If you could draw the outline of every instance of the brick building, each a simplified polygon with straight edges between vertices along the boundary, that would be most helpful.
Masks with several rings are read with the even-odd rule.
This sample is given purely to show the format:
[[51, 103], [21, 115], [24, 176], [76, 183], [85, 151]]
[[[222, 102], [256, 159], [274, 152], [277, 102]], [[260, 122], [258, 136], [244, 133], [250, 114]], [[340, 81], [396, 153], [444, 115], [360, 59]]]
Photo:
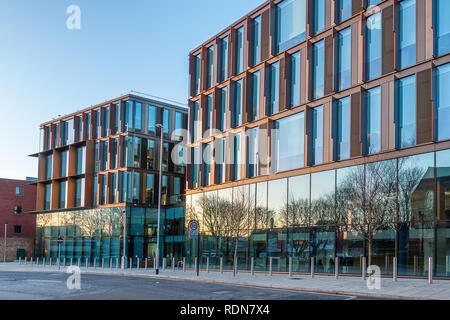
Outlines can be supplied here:
[[16, 259], [20, 256], [29, 258], [33, 256], [34, 241], [36, 229], [36, 216], [26, 213], [35, 210], [36, 196], [36, 185], [30, 185], [30, 181], [20, 180], [0, 179], [0, 229], [1, 241], [0, 245], [1, 259], [3, 262], [4, 252], [4, 241], [5, 223], [7, 230], [7, 249], [6, 260], [9, 261]]

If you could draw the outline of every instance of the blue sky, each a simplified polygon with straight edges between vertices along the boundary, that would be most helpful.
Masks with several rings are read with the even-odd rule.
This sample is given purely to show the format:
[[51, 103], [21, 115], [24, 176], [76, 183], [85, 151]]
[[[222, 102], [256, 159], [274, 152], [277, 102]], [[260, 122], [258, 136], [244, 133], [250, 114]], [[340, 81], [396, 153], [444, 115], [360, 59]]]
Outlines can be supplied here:
[[[188, 96], [188, 52], [193, 49], [260, 5], [265, 0], [159, 0], [70, 0], [0, 0], [0, 151], [0, 177], [7, 178], [23, 179], [27, 176], [37, 176], [37, 160], [27, 156], [39, 150], [39, 125], [59, 115], [67, 114], [134, 90], [186, 103]], [[66, 28], [66, 21], [69, 16], [65, 10], [71, 5], [78, 5], [81, 10], [81, 30], [70, 30]]]

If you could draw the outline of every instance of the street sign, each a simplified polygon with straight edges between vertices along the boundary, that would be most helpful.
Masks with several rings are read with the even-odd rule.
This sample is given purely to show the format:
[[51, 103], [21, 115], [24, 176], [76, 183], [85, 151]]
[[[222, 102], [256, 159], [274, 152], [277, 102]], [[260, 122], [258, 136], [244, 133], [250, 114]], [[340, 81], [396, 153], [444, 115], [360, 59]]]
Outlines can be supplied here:
[[199, 225], [198, 221], [193, 220], [192, 222], [191, 220], [188, 227], [189, 231], [189, 239], [197, 239], [198, 237], [199, 229]]
[[59, 244], [62, 244], [64, 241], [65, 240], [61, 237], [60, 236], [57, 240], [58, 245]]

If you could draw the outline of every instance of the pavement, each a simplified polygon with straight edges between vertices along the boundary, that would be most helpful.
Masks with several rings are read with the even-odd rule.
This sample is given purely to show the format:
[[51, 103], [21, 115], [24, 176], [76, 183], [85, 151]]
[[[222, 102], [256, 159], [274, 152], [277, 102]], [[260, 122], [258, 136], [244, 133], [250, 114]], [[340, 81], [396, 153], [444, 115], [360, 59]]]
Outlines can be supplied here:
[[[395, 282], [390, 278], [379, 278], [380, 287], [376, 288], [368, 286], [368, 281], [358, 277], [341, 276], [337, 279], [333, 276], [320, 276], [316, 275], [312, 278], [308, 275], [294, 275], [290, 277], [286, 274], [275, 274], [257, 273], [253, 275], [249, 273], [239, 272], [235, 277], [232, 272], [201, 271], [199, 277], [194, 270], [176, 270], [172, 273], [172, 269], [160, 270], [160, 274], [156, 275], [154, 269], [126, 269], [92, 268], [81, 267], [81, 275], [96, 275], [119, 276], [186, 281], [191, 281], [214, 284], [234, 285], [257, 288], [288, 290], [297, 292], [312, 293], [387, 299], [420, 300], [450, 300], [450, 280], [433, 280], [432, 284], [428, 283], [427, 279], [410, 279], [400, 278]], [[2, 273], [15, 272], [65, 273], [68, 267], [62, 267], [59, 271], [57, 266], [30, 265], [30, 262], [27, 265], [23, 264], [13, 263], [0, 264], [0, 281]]]

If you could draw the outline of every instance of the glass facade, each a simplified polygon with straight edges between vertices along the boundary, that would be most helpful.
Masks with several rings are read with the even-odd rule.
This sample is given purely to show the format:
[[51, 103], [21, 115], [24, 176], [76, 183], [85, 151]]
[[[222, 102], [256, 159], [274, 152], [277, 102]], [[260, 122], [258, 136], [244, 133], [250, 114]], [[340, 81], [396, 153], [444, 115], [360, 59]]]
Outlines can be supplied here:
[[300, 95], [301, 61], [301, 56], [300, 51], [295, 53], [290, 56], [290, 64], [289, 87], [289, 100], [288, 107], [294, 107], [300, 105]]
[[219, 123], [218, 130], [223, 131], [226, 129], [227, 125], [226, 108], [227, 110], [227, 91], [228, 91], [227, 87], [226, 87], [219, 89], [219, 100], [218, 115], [218, 119]]
[[325, 26], [325, 0], [314, 0], [312, 3], [314, 15], [313, 16], [313, 33], [315, 34], [319, 33], [323, 31]]
[[219, 59], [218, 68], [218, 81], [219, 83], [224, 81], [228, 76], [228, 41], [229, 37], [224, 37], [226, 38], [221, 39], [219, 43], [219, 56], [218, 61]]
[[238, 80], [232, 84], [233, 88], [234, 99], [233, 103], [232, 112], [232, 127], [234, 128], [239, 126], [242, 125], [242, 117], [243, 95], [243, 82], [242, 80]]
[[438, 67], [434, 70], [434, 79], [435, 83], [434, 88], [434, 117], [435, 121], [434, 126], [436, 140], [440, 141], [450, 139], [450, 126], [448, 126], [448, 119], [450, 119], [450, 90], [448, 90], [448, 85], [450, 82], [450, 64], [446, 64]]
[[276, 24], [275, 49], [275, 53], [281, 52], [305, 40], [306, 38], [306, 0], [285, 0], [276, 5], [276, 9], [275, 13], [276, 17]]
[[335, 102], [334, 111], [335, 116], [334, 121], [335, 134], [336, 142], [335, 147], [336, 149], [335, 154], [335, 158], [337, 161], [345, 159], [350, 158], [350, 120], [351, 116], [350, 111], [350, 97], [345, 97]]
[[206, 72], [207, 70], [206, 79], [206, 84], [207, 88], [211, 88], [213, 86], [214, 82], [214, 46], [209, 46], [211, 47], [207, 48], [207, 67]]
[[366, 23], [365, 52], [366, 52], [365, 63], [365, 68], [366, 70], [365, 77], [367, 81], [377, 78], [381, 75], [381, 52], [382, 48], [381, 41], [381, 13], [377, 13], [367, 18]]
[[416, 90], [415, 75], [400, 79], [396, 83], [397, 105], [397, 148], [406, 148], [415, 145], [416, 141]]
[[336, 3], [336, 19], [338, 23], [346, 20], [352, 16], [352, 0], [338, 0], [334, 3]]
[[236, 30], [235, 35], [235, 74], [238, 74], [242, 72], [243, 72], [244, 65], [243, 67], [244, 59], [244, 27], [241, 27]]
[[259, 16], [252, 20], [252, 65], [255, 65], [261, 62], [261, 16]]
[[201, 68], [201, 56], [200, 54], [193, 57], [194, 61], [194, 66], [193, 85], [193, 90], [192, 95], [195, 96], [199, 94], [200, 92], [200, 80], [201, 76], [200, 72]]
[[259, 127], [255, 127], [246, 131], [247, 146], [246, 155], [247, 156], [246, 163], [246, 178], [250, 178], [258, 175], [258, 141]]
[[336, 78], [336, 91], [340, 91], [350, 87], [351, 83], [351, 28], [349, 27], [337, 33], [337, 49]]
[[450, 52], [450, 22], [447, 14], [450, 9], [450, 5], [449, 1], [443, 0], [434, 0], [434, 24], [435, 48], [435, 56], [440, 56], [449, 52]]
[[323, 106], [319, 106], [311, 110], [312, 114], [312, 122], [311, 143], [310, 165], [317, 165], [323, 163]]
[[402, 69], [410, 66], [416, 63], [416, 0], [404, 0], [399, 3], [398, 12], [399, 21], [398, 52], [398, 62], [397, 60], [398, 69]]
[[268, 70], [267, 70], [270, 80], [269, 82], [270, 86], [267, 90], [268, 94], [266, 109], [266, 115], [271, 115], [275, 113], [278, 113], [279, 109], [279, 85], [280, 81], [279, 74], [279, 61], [268, 66]]
[[250, 114], [249, 121], [254, 121], [259, 119], [260, 107], [260, 72], [258, 71], [251, 75], [251, 112]]
[[381, 150], [381, 87], [376, 87], [366, 91], [365, 94], [365, 113], [366, 117], [365, 126], [365, 154], [370, 154], [379, 153]]
[[314, 43], [312, 49], [312, 68], [311, 72], [312, 72], [311, 84], [312, 92], [311, 90], [312, 99], [318, 99], [324, 95], [324, 40]]

